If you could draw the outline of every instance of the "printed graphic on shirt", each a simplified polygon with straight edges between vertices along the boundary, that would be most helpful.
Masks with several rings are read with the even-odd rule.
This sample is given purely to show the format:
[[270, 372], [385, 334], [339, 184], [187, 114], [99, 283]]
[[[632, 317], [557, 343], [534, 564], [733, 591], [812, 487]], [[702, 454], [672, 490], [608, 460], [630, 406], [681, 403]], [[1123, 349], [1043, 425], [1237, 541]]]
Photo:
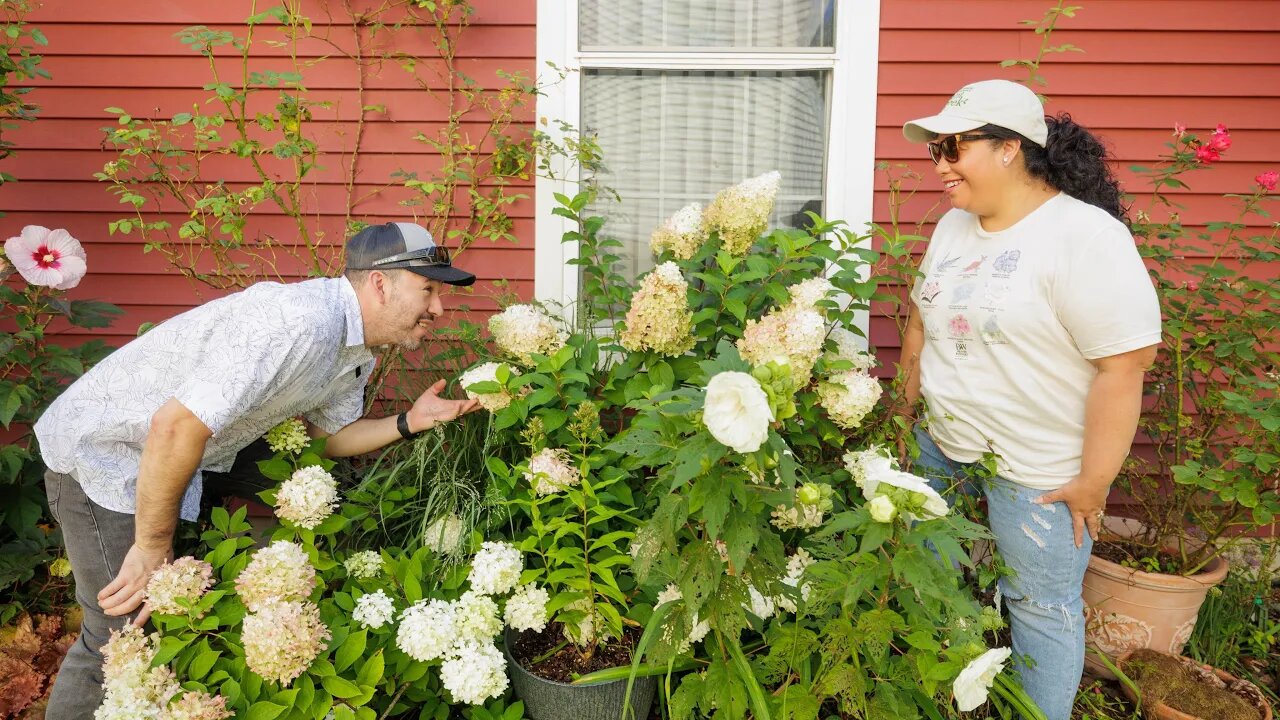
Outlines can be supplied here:
[[934, 280], [929, 280], [922, 286], [921, 293], [921, 299], [928, 304], [932, 304], [933, 302], [942, 291], [941, 284]]
[[977, 272], [988, 257], [984, 255], [971, 262], [960, 271], [961, 276], [962, 275], [972, 274]]
[[956, 314], [949, 320], [948, 327], [951, 337], [956, 338], [966, 338], [970, 336], [972, 332], [972, 328], [967, 317], [963, 314]]
[[977, 288], [977, 283], [965, 283], [956, 287], [952, 295], [951, 308], [962, 309], [969, 307], [966, 305], [960, 305], [970, 299]]
[[1010, 284], [1006, 282], [993, 282], [987, 284], [984, 289], [983, 304], [983, 309], [994, 310], [998, 310], [1002, 309], [1008, 297], [1010, 289]]
[[994, 314], [988, 316], [982, 325], [981, 334], [983, 340], [987, 345], [998, 344], [1005, 344], [1009, 343], [1007, 336], [1001, 331], [998, 321], [998, 315]]
[[929, 338], [933, 340], [940, 340], [945, 339], [946, 335], [941, 326], [941, 321], [935, 318], [926, 318], [925, 323], [926, 332]]
[[1007, 275], [1016, 272], [1021, 253], [1020, 250], [1015, 249], [1008, 250], [1000, 254], [993, 263], [993, 268], [997, 273], [1001, 273]]
[[934, 273], [937, 275], [942, 275], [948, 273], [960, 259], [959, 254], [951, 257], [940, 260], [934, 268]]

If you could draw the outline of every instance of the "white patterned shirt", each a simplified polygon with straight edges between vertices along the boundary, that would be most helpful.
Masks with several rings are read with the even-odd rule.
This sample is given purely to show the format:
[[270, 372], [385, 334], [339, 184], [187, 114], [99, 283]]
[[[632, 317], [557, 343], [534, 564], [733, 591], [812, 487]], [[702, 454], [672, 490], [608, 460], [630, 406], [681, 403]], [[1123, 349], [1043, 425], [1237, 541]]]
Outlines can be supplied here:
[[199, 467], [182, 499], [180, 517], [193, 521], [199, 513], [203, 471], [227, 471], [239, 451], [280, 422], [299, 415], [331, 434], [362, 417], [364, 388], [376, 359], [365, 345], [361, 313], [354, 290], [346, 278], [326, 278], [288, 284], [265, 282], [207, 303], [164, 322], [110, 354], [62, 393], [35, 424], [43, 463], [53, 471], [74, 476], [90, 499], [108, 510], [133, 514], [136, 508], [136, 483], [141, 455], [153, 415], [165, 402], [176, 398], [212, 431]]

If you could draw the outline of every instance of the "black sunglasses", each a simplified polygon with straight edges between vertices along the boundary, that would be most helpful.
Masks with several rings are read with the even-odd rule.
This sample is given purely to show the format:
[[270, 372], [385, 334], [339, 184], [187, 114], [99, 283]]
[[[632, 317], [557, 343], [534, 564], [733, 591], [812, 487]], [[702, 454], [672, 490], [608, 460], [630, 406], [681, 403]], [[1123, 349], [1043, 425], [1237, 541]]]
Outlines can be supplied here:
[[959, 162], [959, 142], [989, 139], [1000, 139], [997, 135], [981, 134], [971, 135], [955, 134], [927, 143], [928, 150], [930, 158], [936, 166], [944, 157], [949, 163]]
[[376, 268], [392, 265], [397, 267], [432, 266], [451, 266], [451, 253], [447, 247], [433, 245], [429, 247], [405, 252], [394, 255], [375, 261], [371, 265]]

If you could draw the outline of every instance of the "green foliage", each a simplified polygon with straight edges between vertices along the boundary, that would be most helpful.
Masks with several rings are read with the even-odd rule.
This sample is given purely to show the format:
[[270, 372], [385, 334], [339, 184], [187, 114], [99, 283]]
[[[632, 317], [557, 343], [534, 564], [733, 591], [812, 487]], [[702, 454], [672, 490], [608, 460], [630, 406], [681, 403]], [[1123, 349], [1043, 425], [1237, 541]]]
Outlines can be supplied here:
[[[40, 47], [47, 45], [48, 40], [40, 29], [29, 24], [25, 19], [34, 7], [30, 0], [8, 0], [0, 6], [0, 27], [4, 31], [0, 36], [0, 162], [12, 155], [14, 144], [5, 137], [5, 133], [18, 127], [20, 122], [34, 120], [39, 108], [27, 97], [34, 89], [23, 84], [37, 78], [50, 78], [49, 74], [41, 65], [43, 57], [37, 53]], [[11, 174], [0, 170], [0, 187], [18, 180]]]

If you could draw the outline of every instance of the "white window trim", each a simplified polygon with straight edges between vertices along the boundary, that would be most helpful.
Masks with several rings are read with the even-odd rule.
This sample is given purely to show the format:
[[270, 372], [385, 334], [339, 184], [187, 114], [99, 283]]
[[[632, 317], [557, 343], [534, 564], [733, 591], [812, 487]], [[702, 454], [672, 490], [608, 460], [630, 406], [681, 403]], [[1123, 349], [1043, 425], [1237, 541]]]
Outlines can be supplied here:
[[[865, 231], [873, 217], [880, 0], [838, 0], [836, 51], [792, 52], [691, 52], [595, 51], [578, 51], [578, 0], [537, 0], [537, 69], [543, 78], [553, 74], [547, 62], [573, 71], [565, 80], [547, 88], [538, 100], [536, 110], [539, 129], [559, 139], [558, 120], [579, 129], [581, 122], [581, 68], [603, 68], [776, 70], [825, 69], [832, 71], [824, 209], [827, 218], [844, 220], [857, 232]], [[576, 243], [561, 243], [562, 234], [573, 229], [567, 219], [552, 214], [555, 192], [573, 196], [577, 189], [576, 179], [559, 160], [553, 166], [561, 179], [538, 178], [535, 184], [535, 299], [557, 306], [571, 308], [577, 301], [578, 267], [567, 263], [578, 256]], [[869, 329], [865, 313], [858, 323], [865, 332]]]

